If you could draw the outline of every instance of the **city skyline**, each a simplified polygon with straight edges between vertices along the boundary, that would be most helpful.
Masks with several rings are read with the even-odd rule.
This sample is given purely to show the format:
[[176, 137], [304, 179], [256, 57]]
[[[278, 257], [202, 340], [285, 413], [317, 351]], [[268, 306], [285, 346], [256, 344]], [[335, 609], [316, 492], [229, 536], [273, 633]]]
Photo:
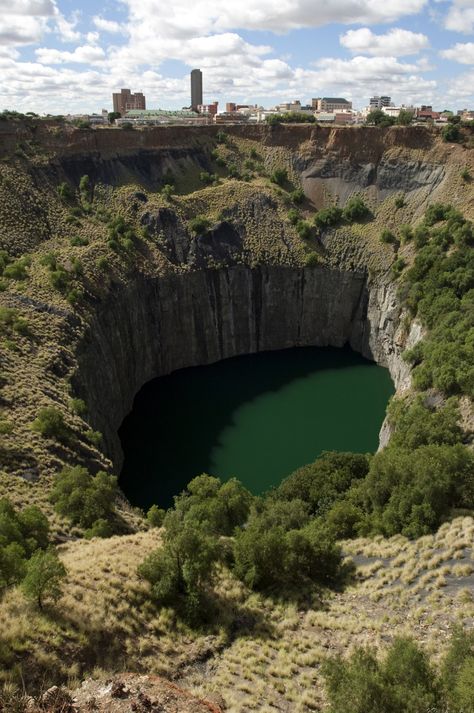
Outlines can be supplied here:
[[204, 83], [204, 103], [218, 102], [256, 103], [268, 106], [295, 99], [310, 103], [313, 96], [340, 96], [352, 101], [355, 108], [363, 108], [374, 94], [390, 94], [396, 104], [426, 103], [441, 108], [459, 109], [474, 106], [474, 7], [474, 0], [388, 0], [382, 4], [369, 0], [336, 0], [328, 4], [321, 1], [289, 0], [284, 6], [261, 0], [257, 10], [246, 0], [234, 7], [217, 0], [179, 0], [166, 8], [156, 0], [124, 0], [120, 3], [104, 2], [99, 15], [92, 0], [16, 0], [15, 4], [0, 0], [0, 108], [43, 113], [64, 113], [111, 108], [111, 94], [121, 87], [131, 86], [146, 95], [149, 107], [178, 108], [189, 105], [189, 76], [192, 68], [201, 67]]

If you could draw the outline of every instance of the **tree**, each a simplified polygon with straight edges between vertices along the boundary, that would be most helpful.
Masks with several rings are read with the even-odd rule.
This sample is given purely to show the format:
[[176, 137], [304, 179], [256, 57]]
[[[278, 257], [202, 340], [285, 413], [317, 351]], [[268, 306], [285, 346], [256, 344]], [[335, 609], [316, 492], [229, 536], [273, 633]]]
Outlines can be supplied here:
[[391, 126], [395, 123], [395, 119], [389, 116], [384, 112], [380, 109], [375, 109], [368, 114], [365, 123], [382, 127]]
[[51, 598], [54, 602], [61, 596], [61, 585], [67, 574], [66, 569], [53, 548], [46, 551], [39, 550], [32, 556], [27, 565], [26, 575], [21, 585], [24, 593], [28, 598], [35, 601], [40, 609], [43, 609], [44, 598]]
[[108, 120], [110, 124], [114, 124], [116, 120], [117, 119], [121, 118], [121, 113], [119, 112], [109, 112], [108, 116]]
[[270, 177], [271, 182], [276, 184], [282, 187], [288, 179], [288, 174], [286, 169], [280, 169], [276, 168], [272, 173]]
[[411, 112], [407, 110], [401, 109], [396, 121], [397, 124], [405, 126], [411, 124], [413, 120], [414, 115], [413, 112]]
[[103, 471], [99, 471], [95, 476], [91, 476], [85, 467], [77, 466], [72, 468], [65, 468], [58, 475], [50, 497], [55, 506], [56, 511], [61, 515], [69, 518], [73, 523], [85, 528], [92, 528], [98, 520], [105, 520], [110, 521], [114, 513], [114, 504], [117, 493], [117, 481], [116, 477], [109, 475]]
[[349, 222], [353, 222], [365, 219], [371, 215], [371, 211], [365, 203], [361, 196], [354, 196], [349, 199], [344, 208], [343, 213], [343, 218]]

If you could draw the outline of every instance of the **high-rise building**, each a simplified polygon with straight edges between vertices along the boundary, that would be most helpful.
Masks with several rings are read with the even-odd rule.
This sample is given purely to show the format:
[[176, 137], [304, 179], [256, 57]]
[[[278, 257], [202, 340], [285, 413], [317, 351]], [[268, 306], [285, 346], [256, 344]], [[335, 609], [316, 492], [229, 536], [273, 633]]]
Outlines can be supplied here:
[[132, 94], [130, 89], [124, 88], [126, 89], [121, 89], [120, 93], [113, 93], [113, 111], [120, 113], [122, 118], [126, 112], [130, 110], [146, 110], [146, 99], [143, 93], [139, 92]]
[[193, 69], [190, 74], [191, 80], [191, 108], [194, 112], [198, 110], [198, 106], [203, 104], [202, 73], [200, 69]]

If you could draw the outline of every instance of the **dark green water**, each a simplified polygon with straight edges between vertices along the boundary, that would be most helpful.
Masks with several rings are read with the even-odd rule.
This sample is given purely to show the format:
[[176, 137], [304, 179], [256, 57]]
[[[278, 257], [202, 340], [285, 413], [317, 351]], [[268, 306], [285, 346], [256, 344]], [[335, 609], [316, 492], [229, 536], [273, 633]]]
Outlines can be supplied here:
[[136, 397], [132, 411], [124, 421], [119, 432], [125, 456], [120, 485], [132, 503], [146, 509], [154, 502], [167, 508], [193, 477], [204, 472], [226, 479], [236, 475], [253, 493], [260, 493], [277, 484], [294, 469], [314, 460], [323, 450], [367, 452], [376, 449], [387, 402], [394, 390], [388, 371], [364, 359], [349, 349], [298, 348], [228, 359], [213, 365], [182, 370], [150, 382], [143, 387]]

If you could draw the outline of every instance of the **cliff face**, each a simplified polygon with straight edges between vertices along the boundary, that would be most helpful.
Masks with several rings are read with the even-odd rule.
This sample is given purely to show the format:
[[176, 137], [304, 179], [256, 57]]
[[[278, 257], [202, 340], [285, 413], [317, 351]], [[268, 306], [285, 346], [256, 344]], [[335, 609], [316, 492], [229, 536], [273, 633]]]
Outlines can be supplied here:
[[233, 356], [298, 346], [342, 346], [347, 343], [364, 355], [389, 368], [396, 386], [406, 386], [408, 371], [400, 357], [402, 338], [398, 325], [399, 309], [393, 285], [383, 281], [369, 285], [365, 274], [328, 268], [232, 267], [215, 271], [205, 270], [159, 278], [141, 278], [130, 284], [113, 289], [97, 310], [80, 349], [76, 386], [88, 403], [93, 425], [104, 434], [107, 451], [118, 471], [123, 460], [117, 431], [139, 388], [150, 379], [186, 367], [206, 364]]

